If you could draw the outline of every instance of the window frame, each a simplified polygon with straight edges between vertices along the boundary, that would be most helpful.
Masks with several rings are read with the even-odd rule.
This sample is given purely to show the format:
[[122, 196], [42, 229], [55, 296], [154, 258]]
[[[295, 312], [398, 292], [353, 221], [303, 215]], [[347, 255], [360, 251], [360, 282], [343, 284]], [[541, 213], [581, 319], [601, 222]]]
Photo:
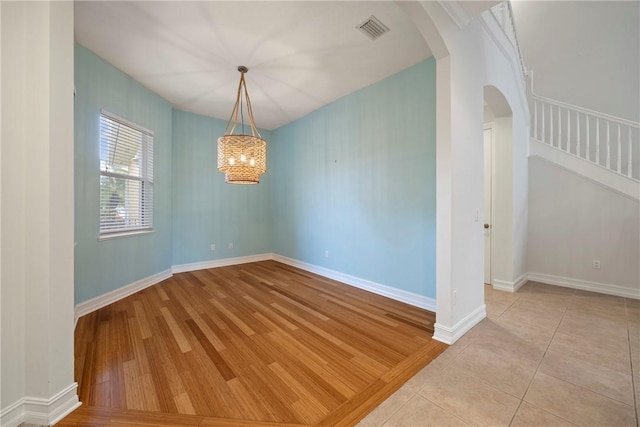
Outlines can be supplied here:
[[[103, 228], [103, 210], [102, 189], [99, 190], [99, 207], [98, 212], [99, 240], [154, 233], [154, 194], [153, 163], [155, 136], [155, 132], [121, 117], [106, 110], [102, 109], [99, 116], [99, 182], [99, 187], [102, 183], [102, 178], [106, 177], [125, 180], [125, 182], [140, 182], [139, 209], [138, 217], [141, 223], [146, 217], [147, 223], [134, 226], [129, 225], [117, 228]], [[103, 170], [103, 161], [106, 161], [102, 157], [104, 150], [103, 144], [109, 137], [103, 133], [103, 123], [105, 119], [127, 128], [131, 131], [138, 132], [142, 135], [138, 148], [142, 156], [139, 176]], [[146, 209], [151, 211], [147, 214], [143, 213]], [[150, 144], [147, 140], [143, 138], [150, 138]]]

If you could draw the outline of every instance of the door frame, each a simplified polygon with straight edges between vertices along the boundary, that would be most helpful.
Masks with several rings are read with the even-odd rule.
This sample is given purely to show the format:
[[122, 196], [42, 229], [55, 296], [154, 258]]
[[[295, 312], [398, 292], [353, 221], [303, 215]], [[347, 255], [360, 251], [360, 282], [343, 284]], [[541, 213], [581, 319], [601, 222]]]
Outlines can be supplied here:
[[[490, 274], [490, 281], [489, 285], [493, 286], [494, 258], [494, 242], [493, 235], [494, 237], [495, 211], [495, 156], [495, 143], [496, 139], [495, 132], [495, 122], [491, 121], [483, 124], [483, 153], [484, 151], [484, 131], [491, 130], [491, 171], [490, 175], [491, 183], [491, 200], [490, 213], [491, 217], [490, 230]], [[483, 207], [484, 205], [484, 195], [483, 193]]]

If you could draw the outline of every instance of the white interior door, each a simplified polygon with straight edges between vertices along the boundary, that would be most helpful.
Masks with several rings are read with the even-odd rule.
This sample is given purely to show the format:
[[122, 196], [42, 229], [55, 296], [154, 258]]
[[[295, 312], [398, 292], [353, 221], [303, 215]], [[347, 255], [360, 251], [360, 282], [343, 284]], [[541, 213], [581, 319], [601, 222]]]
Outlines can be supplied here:
[[484, 280], [485, 284], [491, 284], [491, 241], [492, 219], [492, 157], [492, 150], [493, 130], [490, 128], [484, 130], [484, 217]]

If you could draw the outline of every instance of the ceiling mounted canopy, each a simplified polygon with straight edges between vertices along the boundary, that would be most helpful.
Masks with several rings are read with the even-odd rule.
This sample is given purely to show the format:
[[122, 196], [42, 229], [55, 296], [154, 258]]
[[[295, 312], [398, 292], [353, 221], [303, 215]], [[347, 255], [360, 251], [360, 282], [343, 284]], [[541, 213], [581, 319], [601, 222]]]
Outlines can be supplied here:
[[[250, 100], [245, 81], [245, 74], [249, 70], [244, 66], [239, 66], [238, 70], [241, 74], [236, 101], [225, 129], [225, 135], [218, 138], [217, 162], [218, 170], [225, 173], [225, 182], [233, 184], [259, 184], [260, 175], [266, 172], [266, 142], [261, 137], [255, 124]], [[244, 113], [244, 104], [246, 108], [251, 134], [245, 134]], [[240, 114], [241, 134], [234, 134], [238, 125], [238, 116]]]

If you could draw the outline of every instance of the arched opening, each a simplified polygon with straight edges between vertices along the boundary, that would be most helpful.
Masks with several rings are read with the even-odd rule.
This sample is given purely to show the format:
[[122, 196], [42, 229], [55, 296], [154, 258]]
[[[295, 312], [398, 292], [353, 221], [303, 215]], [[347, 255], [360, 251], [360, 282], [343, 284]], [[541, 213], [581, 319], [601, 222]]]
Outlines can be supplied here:
[[513, 115], [512, 110], [506, 98], [501, 91], [494, 86], [488, 85], [483, 87], [484, 109], [484, 124], [483, 128], [484, 160], [483, 166], [484, 180], [484, 283], [498, 289], [502, 288], [501, 283], [508, 279], [512, 264], [512, 246], [510, 242], [512, 238], [512, 207], [513, 129]]
[[[511, 75], [517, 59], [485, 37], [487, 29], [457, 21], [438, 2], [399, 2], [422, 34], [436, 60], [436, 291], [436, 319], [434, 339], [452, 344], [486, 316], [483, 281], [484, 265], [483, 191], [482, 100], [486, 103], [494, 119], [496, 136], [494, 140], [496, 159], [494, 171], [494, 202], [497, 228], [491, 229], [497, 250], [493, 253], [491, 280], [493, 288], [514, 291], [526, 280], [525, 267], [527, 216], [527, 165], [526, 142], [528, 135], [528, 110], [520, 74]], [[471, 53], [485, 49], [484, 60]]]

